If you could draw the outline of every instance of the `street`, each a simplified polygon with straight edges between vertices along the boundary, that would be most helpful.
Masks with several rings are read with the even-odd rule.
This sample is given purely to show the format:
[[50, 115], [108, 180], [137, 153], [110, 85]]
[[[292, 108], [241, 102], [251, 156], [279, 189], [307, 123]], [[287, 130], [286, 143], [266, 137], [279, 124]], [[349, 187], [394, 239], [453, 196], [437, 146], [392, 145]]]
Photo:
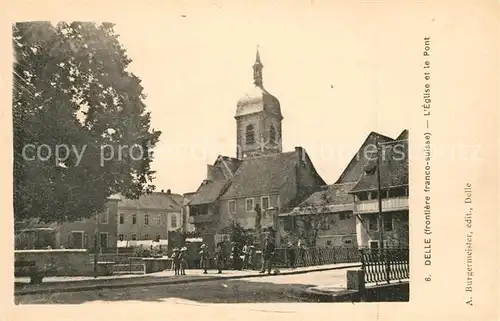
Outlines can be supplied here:
[[332, 285], [345, 286], [346, 269], [339, 269], [326, 271], [292, 275], [275, 275], [251, 278], [221, 280], [156, 286], [109, 289], [104, 290], [16, 296], [15, 304], [86, 304], [98, 302], [104, 302], [108, 303], [128, 301], [163, 302], [170, 301], [186, 301], [208, 303], [242, 303], [299, 302], [301, 300], [290, 295], [291, 288], [305, 288], [318, 285]]

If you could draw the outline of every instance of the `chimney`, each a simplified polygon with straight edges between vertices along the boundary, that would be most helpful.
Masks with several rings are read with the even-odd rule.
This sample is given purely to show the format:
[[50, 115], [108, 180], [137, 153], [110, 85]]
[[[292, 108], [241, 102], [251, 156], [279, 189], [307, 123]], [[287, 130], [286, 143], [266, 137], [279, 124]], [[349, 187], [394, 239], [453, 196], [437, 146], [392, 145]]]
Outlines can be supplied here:
[[295, 151], [297, 155], [299, 163], [301, 163], [305, 162], [305, 155], [304, 151], [302, 147], [295, 147]]
[[207, 176], [206, 180], [209, 181], [213, 181], [215, 177], [214, 178], [214, 173], [215, 169], [214, 166], [210, 165], [207, 165]]
[[167, 189], [167, 193], [166, 191], [167, 195], [169, 195], [171, 194], [171, 190], [169, 189]]

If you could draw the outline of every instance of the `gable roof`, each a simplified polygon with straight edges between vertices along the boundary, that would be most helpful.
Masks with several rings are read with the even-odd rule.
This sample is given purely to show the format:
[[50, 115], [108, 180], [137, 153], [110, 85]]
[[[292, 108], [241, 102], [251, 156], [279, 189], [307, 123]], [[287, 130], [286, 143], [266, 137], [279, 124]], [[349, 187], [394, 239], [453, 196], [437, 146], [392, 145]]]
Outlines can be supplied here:
[[202, 182], [197, 190], [190, 198], [189, 205], [195, 205], [208, 204], [216, 201], [234, 175], [241, 163], [241, 161], [235, 158], [219, 155], [213, 165], [207, 165], [207, 179]]
[[154, 193], [146, 194], [141, 196], [137, 199], [129, 199], [120, 195], [120, 201], [118, 204], [118, 208], [132, 208], [153, 209], [169, 211], [180, 211], [180, 203], [177, 202], [177, 199], [183, 197], [178, 194], [171, 194], [159, 192], [152, 192]]
[[[381, 145], [380, 170], [380, 183], [381, 189], [386, 189], [399, 186], [408, 186], [408, 139], [403, 140], [399, 140], [384, 144]], [[366, 166], [367, 173], [366, 171], [357, 183], [349, 193], [354, 193], [364, 191], [368, 191], [377, 190], [378, 186], [377, 187], [376, 160], [371, 160]]]
[[256, 156], [243, 159], [238, 169], [235, 173], [230, 186], [223, 196], [223, 198], [236, 198], [256, 196], [274, 193], [279, 191], [280, 187], [285, 183], [291, 173], [294, 173], [295, 167], [299, 160], [296, 151], [260, 156]]
[[368, 160], [365, 156], [365, 150], [369, 145], [374, 144], [376, 138], [379, 143], [383, 143], [387, 142], [394, 141], [394, 139], [376, 132], [370, 132], [367, 137], [349, 163], [345, 169], [339, 177], [335, 183], [340, 183], [357, 182], [363, 173], [363, 169], [366, 164]]
[[216, 181], [204, 180], [201, 184], [189, 203], [189, 205], [195, 205], [208, 204], [216, 201], [222, 191], [228, 180], [218, 180]]
[[348, 193], [356, 184], [356, 182], [351, 182], [349, 183], [344, 183], [329, 185], [324, 189], [316, 192], [309, 196], [306, 200], [301, 203], [290, 213], [279, 214], [280, 216], [299, 215], [304, 215], [322, 213], [331, 213], [349, 211], [353, 211], [354, 204], [353, 200], [353, 196]]

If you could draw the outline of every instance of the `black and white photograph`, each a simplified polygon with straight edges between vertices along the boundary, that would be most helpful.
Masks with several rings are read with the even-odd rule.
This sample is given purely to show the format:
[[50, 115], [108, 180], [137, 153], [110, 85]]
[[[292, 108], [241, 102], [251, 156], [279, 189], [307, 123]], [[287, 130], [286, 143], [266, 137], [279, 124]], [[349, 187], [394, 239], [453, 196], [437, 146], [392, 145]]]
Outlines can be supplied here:
[[[279, 11], [270, 6], [178, 5], [157, 2], [142, 6], [142, 11], [121, 8], [107, 16], [102, 9], [98, 19], [88, 19], [86, 15], [44, 19], [11, 20], [12, 64], [12, 133], [13, 293], [15, 306], [49, 305], [118, 308], [119, 304], [151, 303], [190, 306], [229, 306], [292, 304], [295, 309], [311, 304], [339, 309], [370, 307], [395, 303], [403, 310], [422, 300], [427, 290], [438, 296], [437, 286], [449, 286], [465, 309], [481, 303], [480, 282], [487, 274], [477, 251], [481, 214], [486, 208], [476, 195], [485, 181], [476, 178], [488, 152], [481, 148], [479, 134], [452, 136], [466, 120], [465, 115], [445, 117], [443, 98], [452, 96], [443, 84], [456, 88], [462, 83], [456, 75], [443, 76], [445, 68], [451, 68], [443, 57], [445, 32], [432, 29], [433, 15], [419, 12], [413, 16], [401, 6], [390, 13], [383, 4], [333, 5], [320, 10], [313, 2]], [[445, 266], [448, 253], [454, 269], [451, 275]], [[481, 133], [492, 127], [485, 120]], [[457, 236], [445, 242], [447, 232]], [[456, 146], [466, 147], [460, 155]]]

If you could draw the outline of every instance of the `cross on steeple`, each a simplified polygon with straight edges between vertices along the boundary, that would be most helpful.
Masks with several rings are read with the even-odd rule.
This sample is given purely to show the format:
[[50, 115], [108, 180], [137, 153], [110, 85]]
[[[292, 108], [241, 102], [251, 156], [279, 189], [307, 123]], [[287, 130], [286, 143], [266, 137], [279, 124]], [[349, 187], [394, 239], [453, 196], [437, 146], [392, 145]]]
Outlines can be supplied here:
[[256, 60], [253, 66], [254, 74], [253, 76], [254, 80], [254, 84], [259, 87], [263, 87], [263, 83], [262, 74], [263, 64], [261, 63], [259, 50], [259, 46], [257, 46], [256, 56]]

